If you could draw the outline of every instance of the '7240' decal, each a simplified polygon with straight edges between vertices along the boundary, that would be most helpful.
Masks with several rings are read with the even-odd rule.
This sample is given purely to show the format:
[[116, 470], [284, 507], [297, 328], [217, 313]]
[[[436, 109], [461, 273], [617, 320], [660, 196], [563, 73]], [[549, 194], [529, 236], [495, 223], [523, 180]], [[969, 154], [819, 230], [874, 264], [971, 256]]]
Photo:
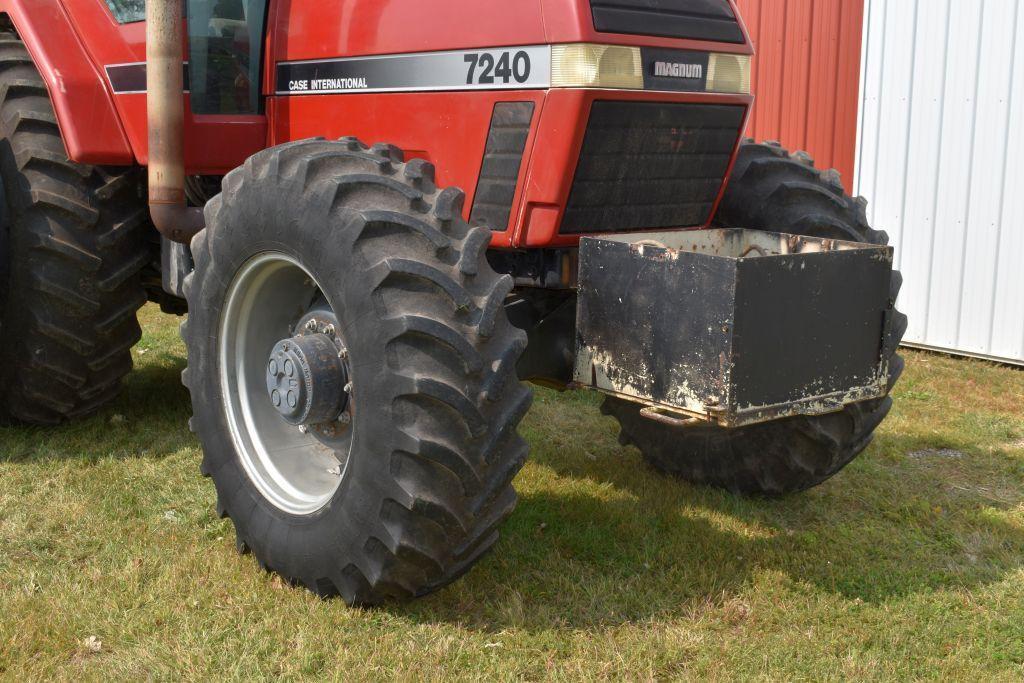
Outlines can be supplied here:
[[530, 56], [528, 52], [520, 50], [515, 52], [511, 51], [466, 53], [463, 58], [468, 67], [466, 85], [479, 85], [510, 84], [514, 83], [525, 84], [529, 81], [532, 67]]

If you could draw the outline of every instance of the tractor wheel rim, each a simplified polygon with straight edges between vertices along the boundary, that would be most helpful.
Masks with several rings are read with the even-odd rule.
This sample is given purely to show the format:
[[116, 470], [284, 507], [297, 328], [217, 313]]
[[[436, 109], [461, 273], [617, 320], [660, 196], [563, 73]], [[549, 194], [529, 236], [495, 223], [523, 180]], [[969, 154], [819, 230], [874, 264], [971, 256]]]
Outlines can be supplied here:
[[218, 343], [220, 383], [228, 427], [241, 463], [250, 480], [266, 499], [281, 510], [296, 515], [310, 515], [321, 509], [333, 499], [344, 478], [351, 451], [354, 426], [351, 420], [353, 401], [349, 401], [343, 421], [324, 429], [288, 424], [268, 398], [266, 377], [268, 356], [278, 342], [295, 334], [295, 326], [316, 300], [322, 299], [322, 290], [316, 280], [294, 257], [278, 252], [264, 252], [250, 259], [235, 275], [226, 297]]

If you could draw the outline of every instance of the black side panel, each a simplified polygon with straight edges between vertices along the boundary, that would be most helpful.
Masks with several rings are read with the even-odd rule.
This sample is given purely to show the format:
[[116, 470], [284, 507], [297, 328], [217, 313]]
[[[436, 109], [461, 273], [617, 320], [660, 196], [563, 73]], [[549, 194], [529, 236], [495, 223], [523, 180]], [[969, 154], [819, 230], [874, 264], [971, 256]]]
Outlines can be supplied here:
[[570, 196], [560, 229], [562, 233], [587, 233], [701, 226], [707, 222], [723, 182], [744, 119], [744, 107], [731, 105], [678, 104], [600, 101], [593, 105]]
[[824, 254], [800, 254], [767, 258], [749, 258], [740, 260], [735, 305], [737, 310], [733, 352], [735, 356], [732, 379], [735, 384], [734, 402], [738, 407], [775, 405], [871, 384], [878, 373], [891, 278], [891, 262], [866, 251], [844, 251]]
[[504, 102], [495, 105], [470, 219], [471, 224], [484, 226], [496, 231], [505, 231], [509, 225], [511, 210], [534, 109], [534, 102]]
[[579, 352], [598, 366], [576, 380], [601, 386], [596, 376], [605, 374], [619, 393], [639, 395], [649, 402], [671, 405], [688, 392], [702, 400], [712, 397], [724, 405], [730, 388], [721, 380], [721, 359], [731, 357], [731, 330], [736, 314], [732, 305], [736, 287], [735, 261], [686, 252], [666, 258], [664, 250], [655, 259], [629, 244], [596, 238], [583, 238], [580, 251], [580, 283], [577, 320]]
[[[113, 91], [118, 94], [145, 93], [147, 89], [147, 78], [146, 63], [137, 63], [106, 66], [105, 69]], [[189, 66], [186, 62], [183, 67], [183, 84], [185, 92], [190, 92], [190, 81]]]
[[591, 0], [595, 29], [600, 32], [644, 35], [735, 43], [744, 43], [744, 38], [735, 14], [727, 0]]

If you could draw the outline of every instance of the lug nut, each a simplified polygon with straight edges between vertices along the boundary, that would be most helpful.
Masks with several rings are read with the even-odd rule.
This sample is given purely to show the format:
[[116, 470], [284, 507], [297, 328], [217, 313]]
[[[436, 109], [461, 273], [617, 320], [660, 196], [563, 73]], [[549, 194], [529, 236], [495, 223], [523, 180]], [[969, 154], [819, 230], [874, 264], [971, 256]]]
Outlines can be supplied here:
[[300, 425], [299, 428], [300, 433], [305, 434], [308, 432], [308, 427], [305, 425]]
[[[339, 358], [344, 359], [348, 359], [348, 352], [346, 348], [341, 348], [338, 353]], [[336, 343], [341, 344], [340, 339], [335, 339]]]
[[351, 382], [348, 382], [344, 387], [344, 392], [349, 394], [352, 392], [353, 386]]
[[310, 319], [305, 326], [307, 331], [314, 332], [317, 330], [317, 323], [315, 319]]
[[338, 417], [338, 422], [344, 424], [349, 424], [351, 421], [351, 417], [348, 412], [344, 412]]

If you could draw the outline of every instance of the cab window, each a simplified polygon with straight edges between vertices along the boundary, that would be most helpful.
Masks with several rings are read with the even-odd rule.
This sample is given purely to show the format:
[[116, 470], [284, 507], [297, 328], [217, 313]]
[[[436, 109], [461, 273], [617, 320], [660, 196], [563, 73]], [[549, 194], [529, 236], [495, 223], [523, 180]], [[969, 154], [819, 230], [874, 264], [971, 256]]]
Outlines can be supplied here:
[[145, 0], [106, 0], [107, 5], [116, 20], [120, 23], [128, 23], [145, 21]]
[[189, 76], [192, 112], [199, 114], [259, 114], [262, 108], [260, 82], [262, 49], [267, 0], [188, 0]]

